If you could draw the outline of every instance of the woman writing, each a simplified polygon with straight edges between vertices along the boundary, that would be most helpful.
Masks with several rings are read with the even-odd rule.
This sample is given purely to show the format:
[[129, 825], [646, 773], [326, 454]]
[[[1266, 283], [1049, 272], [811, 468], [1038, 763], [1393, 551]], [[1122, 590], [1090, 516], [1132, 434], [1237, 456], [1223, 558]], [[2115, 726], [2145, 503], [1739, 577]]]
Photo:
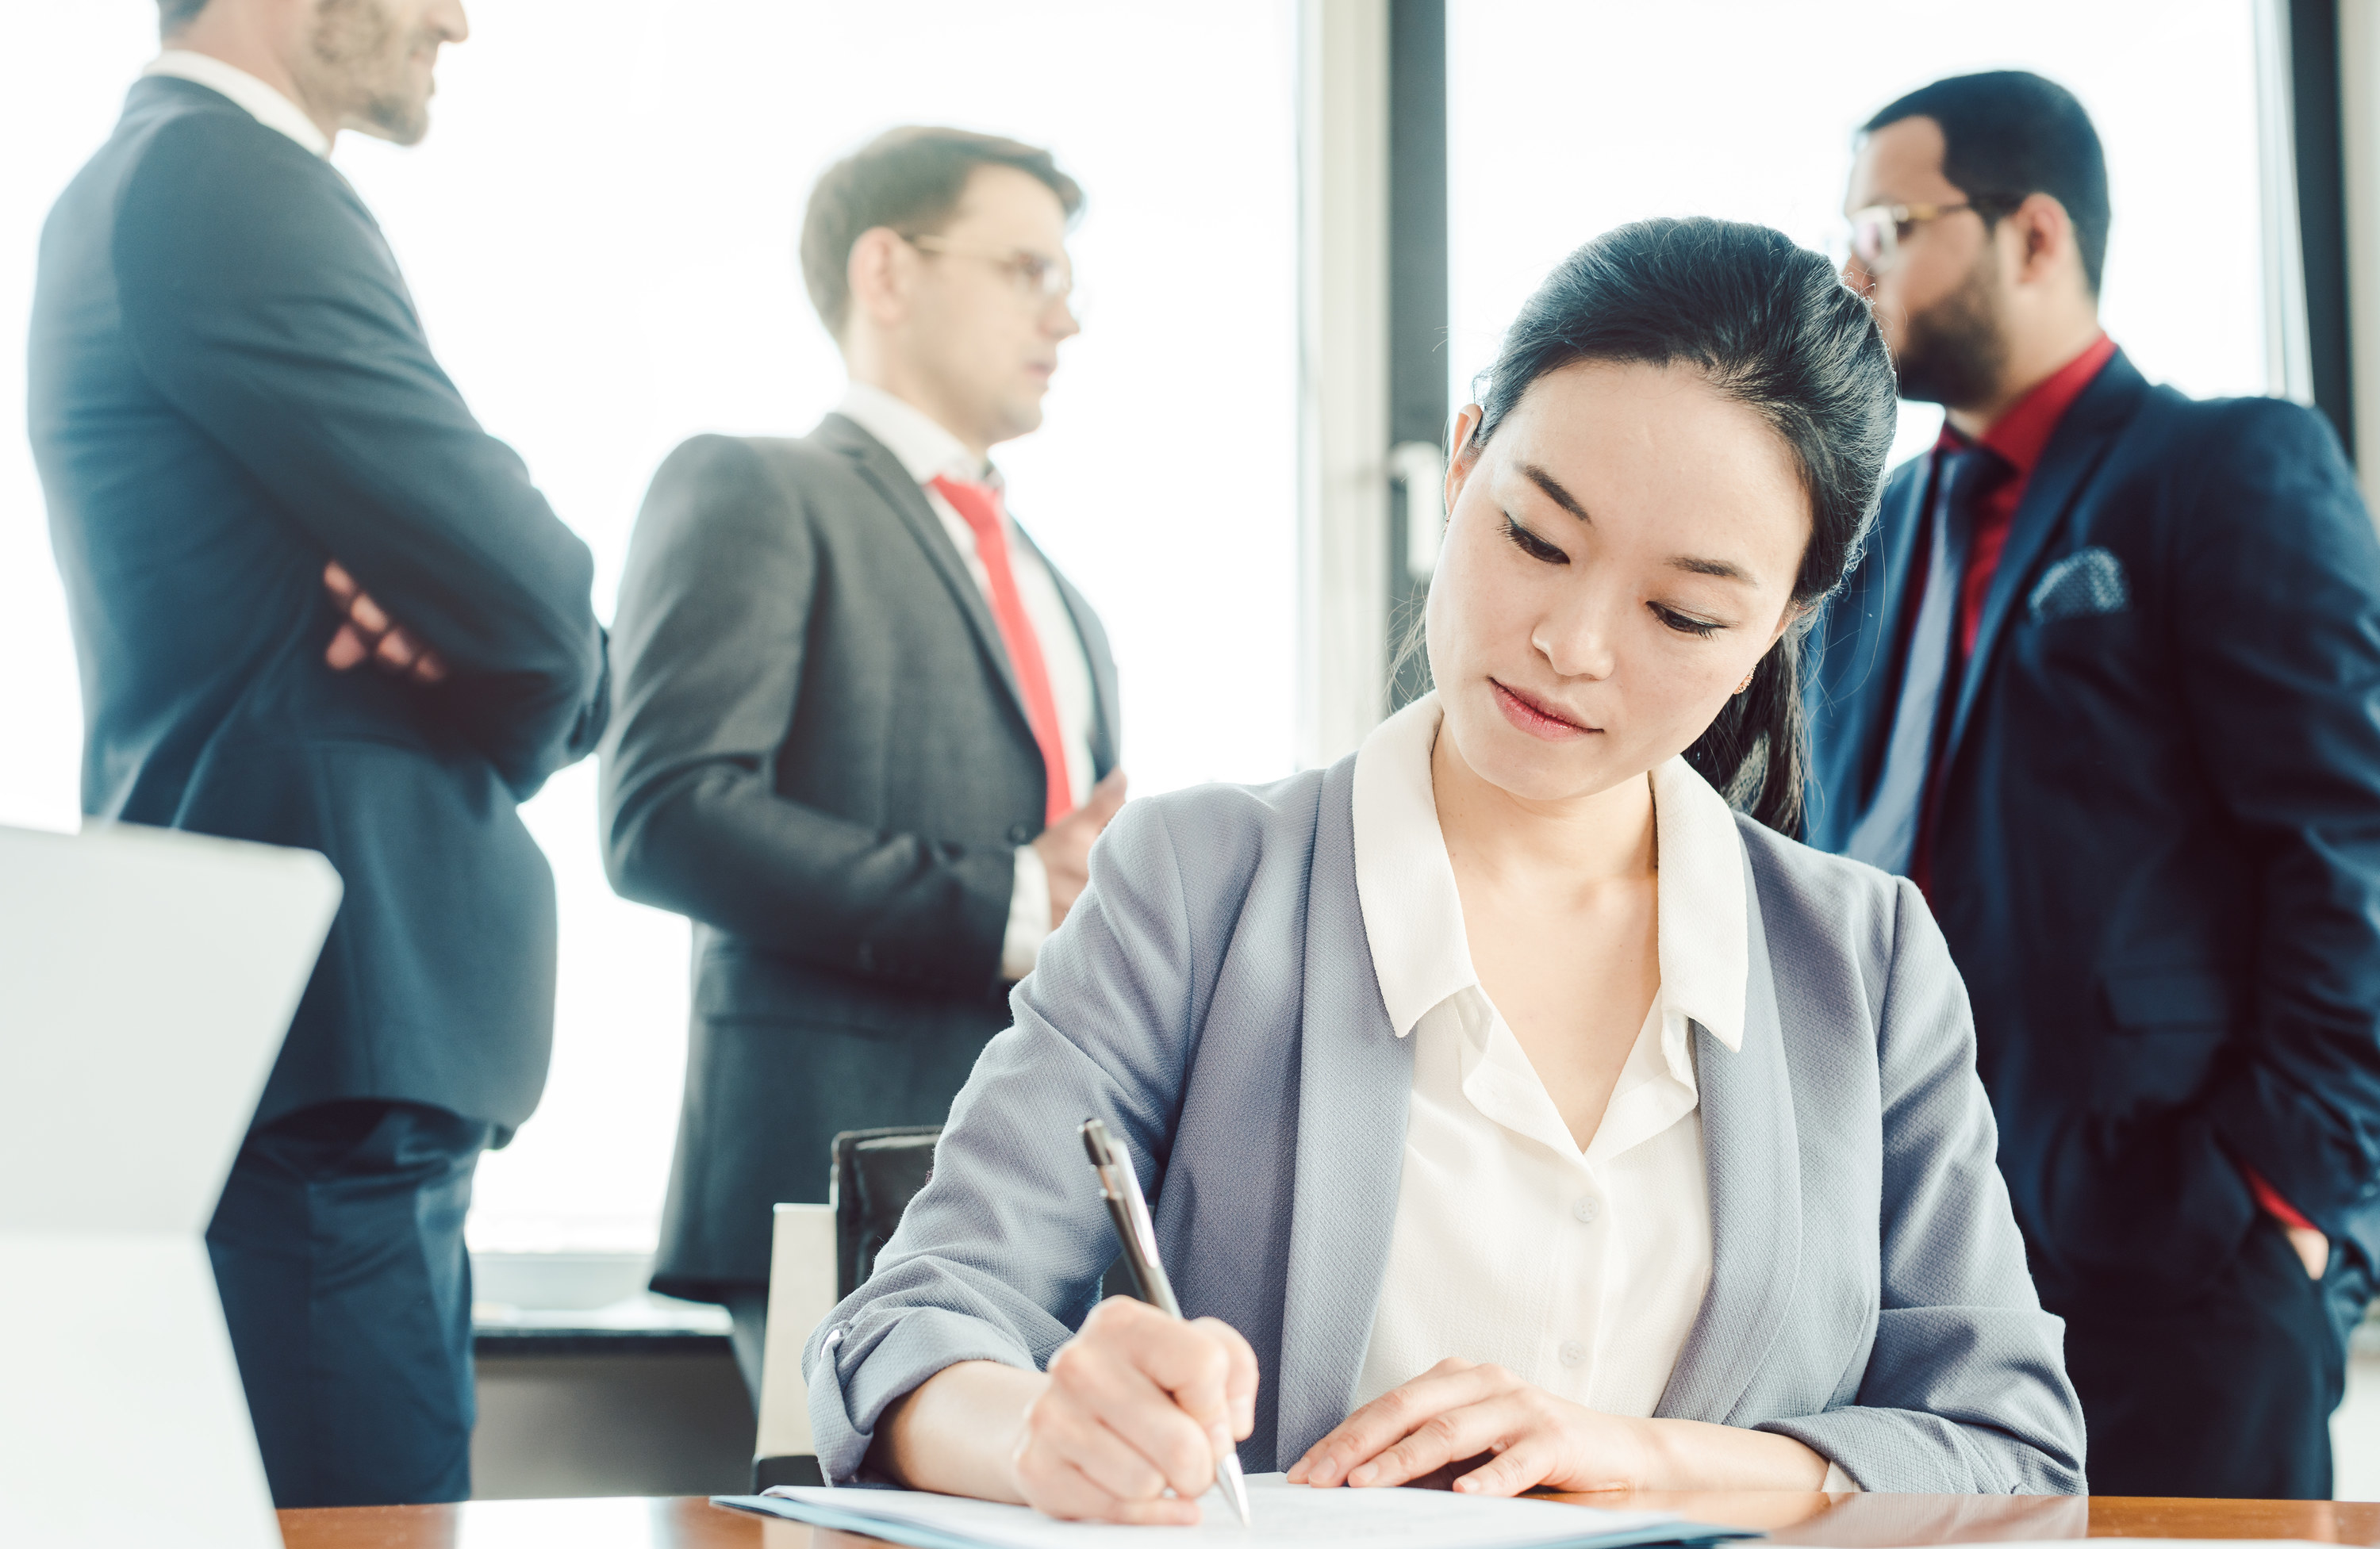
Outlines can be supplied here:
[[[1695, 220], [1622, 227], [1572, 255], [1526, 306], [1453, 437], [1447, 534], [1425, 620], [1435, 691], [1378, 728], [1353, 758], [1265, 788], [1206, 787], [1130, 805], [1094, 852], [1092, 886], [1014, 998], [1014, 1026], [987, 1047], [941, 1139], [937, 1168], [865, 1284], [814, 1334], [805, 1361], [825, 1473], [1029, 1504], [1058, 1516], [1143, 1522], [1193, 1521], [1220, 1448], [1316, 1486], [1395, 1484], [1434, 1475], [1477, 1493], [1619, 1487], [2068, 1492], [2082, 1489], [2082, 1421], [2061, 1365], [2059, 1324], [2039, 1310], [1999, 1177], [1964, 994], [1925, 903], [1910, 884], [1792, 843], [1802, 803], [1795, 638], [1843, 573], [1873, 514], [1896, 406], [1887, 351], [1868, 313], [1820, 259], [1760, 228]], [[1075, 1131], [1095, 1115], [1133, 1152], [1186, 1325], [1127, 1300], [1093, 1303], [1115, 1246]]]

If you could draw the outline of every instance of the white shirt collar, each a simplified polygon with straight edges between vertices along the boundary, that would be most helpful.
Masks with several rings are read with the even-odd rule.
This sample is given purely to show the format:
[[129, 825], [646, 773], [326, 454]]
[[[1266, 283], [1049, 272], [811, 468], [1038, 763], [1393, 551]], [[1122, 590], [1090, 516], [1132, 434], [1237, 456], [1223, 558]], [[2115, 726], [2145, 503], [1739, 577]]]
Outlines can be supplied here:
[[[1452, 995], [1477, 986], [1459, 898], [1436, 813], [1430, 759], [1443, 713], [1433, 692], [1376, 727], [1358, 752], [1354, 778], [1353, 819], [1359, 903], [1386, 1009], [1397, 1037], [1406, 1036], [1425, 1014]], [[1680, 756], [1652, 770], [1658, 857], [1657, 943], [1664, 1007], [1703, 1026], [1731, 1051], [1742, 1047], [1748, 974], [1748, 926], [1742, 841], [1726, 802]]]
[[953, 434], [917, 407], [886, 391], [867, 383], [849, 382], [835, 411], [853, 420], [889, 449], [921, 486], [942, 475], [968, 482], [997, 481], [984, 462], [975, 457]]
[[259, 123], [281, 132], [317, 157], [328, 157], [333, 141], [295, 103], [261, 79], [213, 56], [188, 50], [165, 50], [142, 70], [143, 77], [168, 77], [188, 80], [214, 91], [251, 115]]

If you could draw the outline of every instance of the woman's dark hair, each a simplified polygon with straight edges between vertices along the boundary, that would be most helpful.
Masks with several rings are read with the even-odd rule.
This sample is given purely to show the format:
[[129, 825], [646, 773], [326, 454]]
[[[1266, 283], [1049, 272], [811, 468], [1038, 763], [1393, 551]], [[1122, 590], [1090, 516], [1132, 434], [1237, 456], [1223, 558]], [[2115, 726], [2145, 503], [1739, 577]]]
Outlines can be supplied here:
[[1794, 625], [1757, 664], [1749, 689], [1733, 696], [1684, 756], [1733, 805], [1789, 837], [1802, 832], [1806, 735], [1798, 662], [1798, 640], [1855, 559], [1875, 515], [1896, 422], [1896, 386], [1888, 349], [1865, 301], [1847, 288], [1825, 259], [1764, 226], [1706, 219], [1663, 219], [1626, 224], [1595, 239], [1567, 257], [1524, 306], [1478, 389], [1482, 411], [1471, 445], [1484, 447], [1536, 380], [1576, 362], [1600, 361], [1691, 367], [1722, 395], [1757, 412], [1792, 451], [1810, 501], [1813, 528], [1791, 597], [1803, 610]]

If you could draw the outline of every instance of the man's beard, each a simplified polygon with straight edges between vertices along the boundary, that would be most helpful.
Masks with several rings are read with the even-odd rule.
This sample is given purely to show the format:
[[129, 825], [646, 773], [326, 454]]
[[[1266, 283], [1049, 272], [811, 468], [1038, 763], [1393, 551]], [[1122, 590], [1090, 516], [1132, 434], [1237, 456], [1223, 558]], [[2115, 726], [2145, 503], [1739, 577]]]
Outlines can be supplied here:
[[2008, 360], [2008, 345], [1994, 308], [1998, 265], [1993, 249], [1987, 245], [1960, 288], [1923, 312], [1912, 312], [1906, 318], [1904, 342], [1896, 363], [1900, 398], [1957, 408], [1989, 403], [1997, 393]]
[[429, 127], [428, 93], [416, 85], [409, 65], [415, 54], [438, 41], [419, 32], [401, 33], [385, 0], [322, 0], [310, 50], [322, 81], [343, 105], [344, 116], [360, 130], [407, 147], [422, 140]]

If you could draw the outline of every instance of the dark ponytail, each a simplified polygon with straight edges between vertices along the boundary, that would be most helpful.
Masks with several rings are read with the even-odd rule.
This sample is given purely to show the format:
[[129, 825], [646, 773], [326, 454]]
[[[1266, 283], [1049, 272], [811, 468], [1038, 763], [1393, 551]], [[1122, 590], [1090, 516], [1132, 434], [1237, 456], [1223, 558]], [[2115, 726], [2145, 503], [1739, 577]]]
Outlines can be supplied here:
[[1749, 688], [1731, 698], [1684, 756], [1732, 805], [1790, 837], [1802, 832], [1805, 731], [1797, 647], [1820, 602], [1842, 582], [1873, 521], [1896, 425], [1895, 380], [1885, 343], [1865, 302], [1842, 284], [1827, 260], [1766, 226], [1696, 218], [1644, 221], [1608, 232], [1567, 257], [1523, 308], [1480, 387], [1481, 416], [1472, 444], [1484, 445], [1538, 377], [1584, 360], [1692, 366], [1720, 393], [1758, 412], [1793, 452], [1812, 508], [1812, 533], [1791, 596], [1802, 616], [1756, 666]]

